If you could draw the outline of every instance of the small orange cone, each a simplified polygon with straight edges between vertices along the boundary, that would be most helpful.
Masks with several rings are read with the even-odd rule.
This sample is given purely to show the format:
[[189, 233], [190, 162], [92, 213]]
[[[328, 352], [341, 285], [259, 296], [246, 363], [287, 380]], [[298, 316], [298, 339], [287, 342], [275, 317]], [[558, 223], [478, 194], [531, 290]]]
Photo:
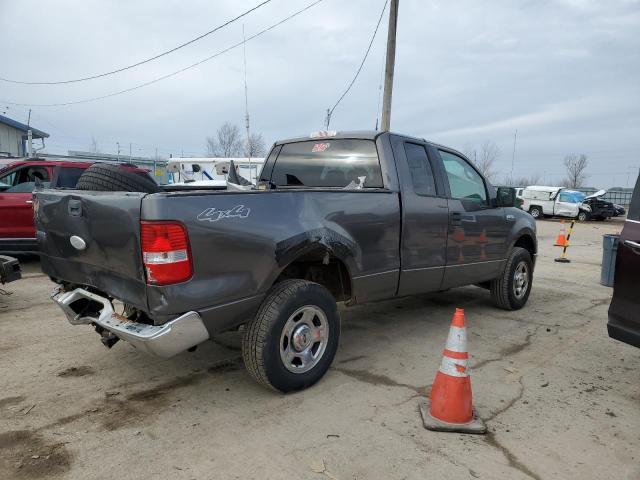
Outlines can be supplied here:
[[419, 401], [419, 407], [425, 428], [430, 430], [466, 433], [486, 433], [486, 427], [483, 421], [476, 416], [472, 404], [472, 393], [470, 379], [467, 366], [468, 356], [466, 341], [466, 330], [464, 316], [464, 310], [457, 308], [453, 316], [449, 334], [439, 370], [432, 385], [429, 398], [424, 398]]
[[566, 233], [565, 224], [564, 220], [561, 220], [561, 227], [560, 232], [557, 237], [554, 245], [557, 246], [563, 247], [567, 245]]

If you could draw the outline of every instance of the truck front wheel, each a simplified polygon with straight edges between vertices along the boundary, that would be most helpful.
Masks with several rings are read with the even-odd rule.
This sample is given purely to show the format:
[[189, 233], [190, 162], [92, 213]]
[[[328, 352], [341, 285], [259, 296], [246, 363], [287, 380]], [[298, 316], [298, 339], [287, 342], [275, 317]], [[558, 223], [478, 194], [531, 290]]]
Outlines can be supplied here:
[[584, 222], [588, 220], [589, 218], [588, 212], [580, 211], [577, 218], [580, 222]]
[[326, 373], [337, 351], [340, 333], [340, 320], [335, 299], [328, 290], [319, 284], [303, 280], [286, 280], [275, 285], [266, 296], [256, 316], [247, 326], [243, 340], [242, 349], [244, 362], [249, 373], [263, 386], [284, 392], [300, 390], [313, 385]]
[[504, 270], [502, 276], [492, 281], [490, 287], [492, 301], [495, 306], [507, 310], [517, 310], [521, 308], [526, 304], [531, 290], [532, 282], [533, 265], [530, 253], [526, 249], [519, 247], [514, 247], [509, 256]]

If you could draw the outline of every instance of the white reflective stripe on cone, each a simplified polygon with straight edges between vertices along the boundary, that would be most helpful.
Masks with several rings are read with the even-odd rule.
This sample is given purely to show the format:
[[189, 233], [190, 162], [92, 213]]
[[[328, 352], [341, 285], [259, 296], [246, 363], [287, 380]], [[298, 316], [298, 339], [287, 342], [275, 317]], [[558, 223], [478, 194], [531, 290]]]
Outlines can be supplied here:
[[449, 334], [446, 345], [446, 348], [451, 351], [458, 352], [467, 352], [466, 329], [467, 328], [451, 326], [450, 329]]
[[467, 359], [455, 359], [448, 357], [445, 354], [442, 358], [442, 360], [440, 368], [440, 372], [446, 375], [457, 377], [468, 377]]

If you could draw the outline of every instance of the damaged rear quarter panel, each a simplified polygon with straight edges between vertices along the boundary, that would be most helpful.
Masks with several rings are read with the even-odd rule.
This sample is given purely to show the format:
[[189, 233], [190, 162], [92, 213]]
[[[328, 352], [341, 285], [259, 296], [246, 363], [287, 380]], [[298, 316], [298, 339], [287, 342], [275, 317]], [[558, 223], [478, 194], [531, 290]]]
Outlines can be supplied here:
[[[186, 192], [150, 195], [144, 199], [142, 207], [142, 220], [180, 220], [188, 229], [194, 269], [193, 277], [188, 282], [167, 286], [147, 286], [149, 310], [152, 316], [167, 316], [191, 310], [200, 311], [209, 331], [222, 331], [245, 321], [254, 314], [263, 296], [286, 266], [308, 250], [320, 246], [345, 263], [352, 278], [380, 272], [398, 271], [400, 264], [398, 253], [400, 228], [398, 193], [383, 190], [361, 191], [327, 190], [276, 190], [256, 192]], [[389, 297], [395, 294], [397, 274], [389, 276], [382, 288]]]

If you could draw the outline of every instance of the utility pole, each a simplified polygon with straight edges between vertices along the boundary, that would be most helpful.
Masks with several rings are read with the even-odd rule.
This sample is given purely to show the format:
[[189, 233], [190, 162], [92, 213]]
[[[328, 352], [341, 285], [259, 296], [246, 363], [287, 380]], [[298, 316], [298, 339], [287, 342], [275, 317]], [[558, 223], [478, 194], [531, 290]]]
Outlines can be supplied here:
[[33, 136], [31, 128], [30, 130], [30, 125], [31, 109], [29, 109], [28, 120], [27, 126], [28, 128], [28, 138], [27, 142], [28, 142], [27, 148], [28, 154], [28, 158], [32, 158], [33, 154]]
[[129, 146], [129, 161], [131, 164], [132, 160], [132, 144], [130, 141]]
[[510, 175], [511, 179], [511, 183], [513, 180], [514, 171], [515, 155], [516, 149], [517, 133], [517, 129], [515, 130], [514, 139], [513, 149], [512, 158], [511, 171]]
[[117, 146], [117, 161], [120, 162], [120, 143], [118, 142], [116, 142]]
[[397, 21], [399, 0], [391, 0], [390, 5], [390, 10], [388, 31], [385, 76], [381, 130], [386, 131], [390, 131], [390, 124], [392, 97], [393, 82], [395, 62], [396, 39]]

